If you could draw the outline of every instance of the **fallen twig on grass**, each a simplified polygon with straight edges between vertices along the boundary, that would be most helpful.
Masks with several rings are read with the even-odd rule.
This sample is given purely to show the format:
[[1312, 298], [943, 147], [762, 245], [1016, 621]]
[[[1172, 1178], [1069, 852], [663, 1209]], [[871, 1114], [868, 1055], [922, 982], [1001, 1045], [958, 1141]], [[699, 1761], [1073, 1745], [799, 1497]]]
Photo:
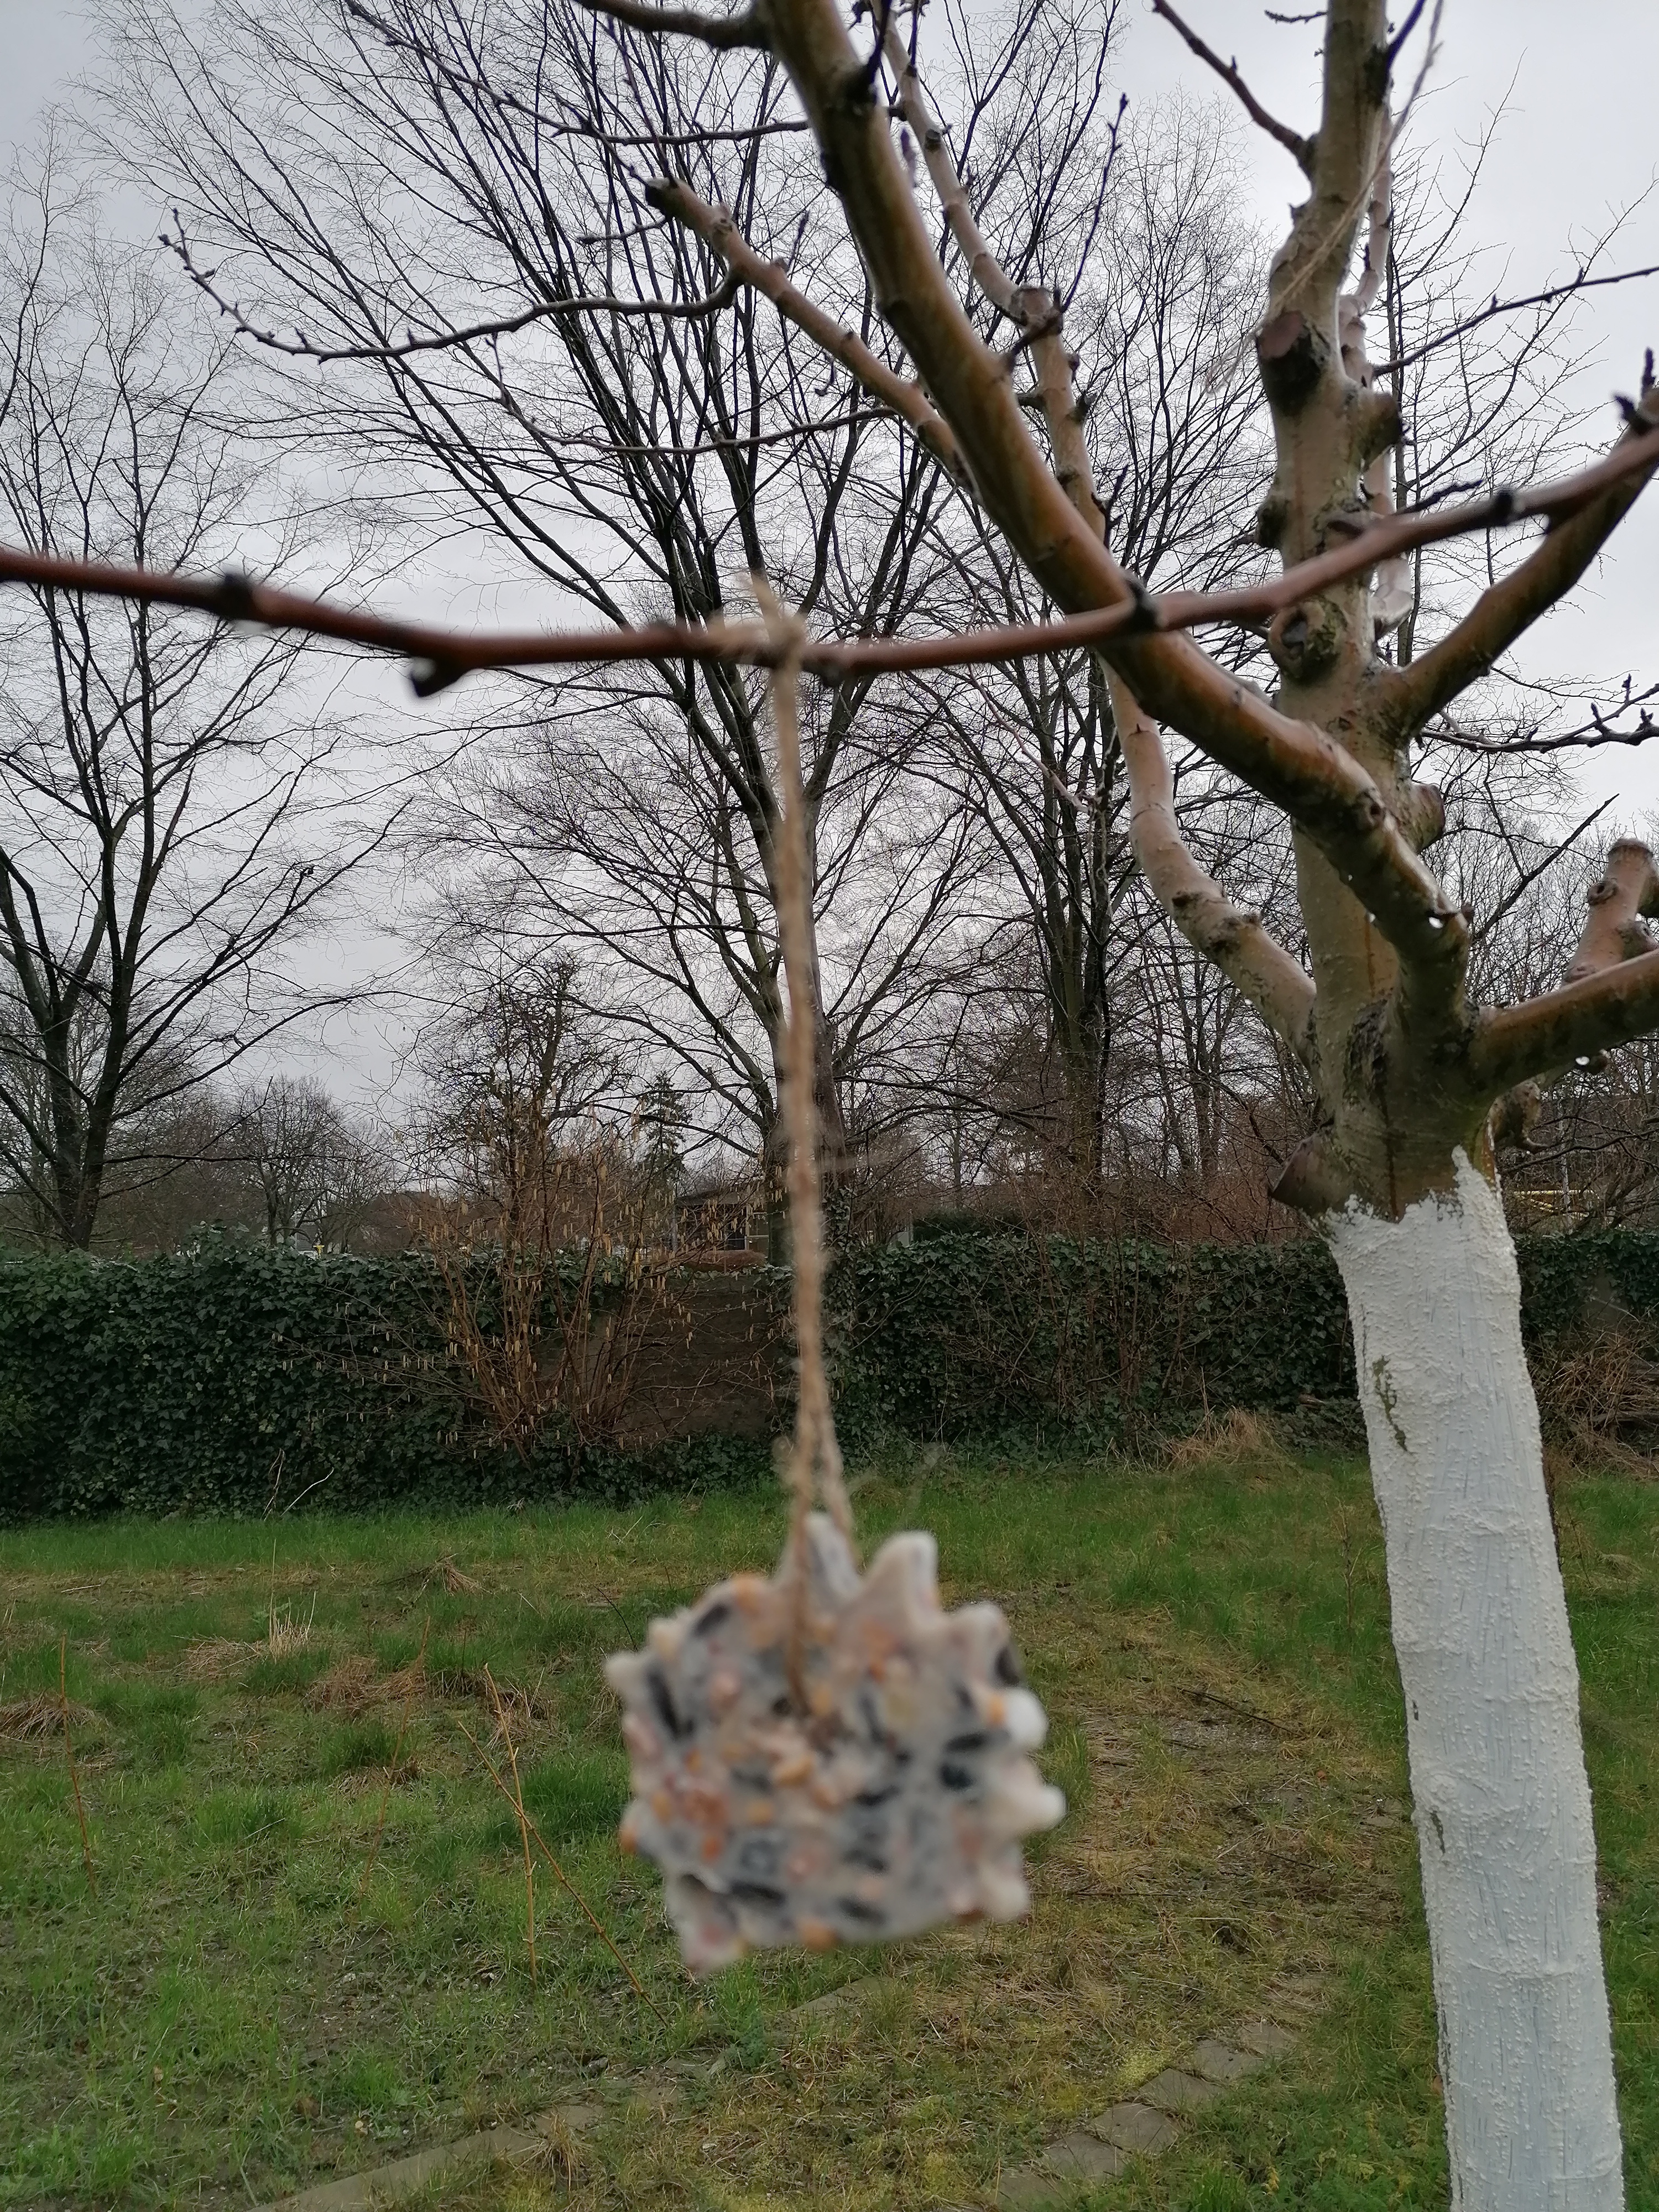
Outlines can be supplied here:
[[522, 1803], [521, 1796], [515, 1798], [477, 1737], [459, 1720], [457, 1725], [477, 1753], [495, 1787], [514, 1808], [523, 1825], [562, 1887], [567, 1891], [623, 1971], [635, 1991], [662, 2025], [667, 2026], [666, 2020], [581, 1893], [570, 1881]]
[[381, 1801], [374, 1835], [353, 1904], [353, 1914], [358, 1910], [381, 1842], [389, 1805], [390, 1794], [394, 1784], [410, 1718], [415, 1690], [422, 1676], [430, 1626], [430, 1616], [426, 1617], [417, 1657], [410, 1673], [402, 1718]]
[[66, 1682], [66, 1651], [67, 1638], [60, 1638], [60, 1711], [66, 1756], [79, 1828], [85, 1869], [89, 1891], [96, 1896], [96, 1884], [88, 1827], [72, 1746]]
[[513, 1779], [513, 1802], [519, 1822], [524, 1861], [526, 1891], [526, 1936], [532, 1991], [537, 1985], [538, 1973], [535, 1942], [533, 1863], [515, 1747], [502, 1699], [487, 1664], [483, 1670], [484, 1680], [496, 1717], [498, 1733], [506, 1747]]

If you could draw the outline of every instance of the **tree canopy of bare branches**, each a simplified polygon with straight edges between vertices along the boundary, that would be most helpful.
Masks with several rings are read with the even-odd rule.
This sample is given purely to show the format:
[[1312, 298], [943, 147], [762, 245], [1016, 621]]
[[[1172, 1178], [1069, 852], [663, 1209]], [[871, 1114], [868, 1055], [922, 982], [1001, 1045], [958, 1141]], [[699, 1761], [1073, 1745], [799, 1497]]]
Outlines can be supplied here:
[[[303, 1000], [284, 964], [289, 947], [362, 849], [334, 826], [331, 853], [319, 852], [307, 816], [345, 732], [300, 696], [298, 638], [241, 636], [147, 605], [125, 605], [49, 585], [8, 602], [0, 635], [0, 1157], [57, 1242], [85, 1247], [106, 1190], [130, 1188], [172, 1164], [147, 1157], [144, 1130], [167, 1106], [294, 1018]], [[14, 227], [5, 258], [6, 325], [0, 343], [0, 498], [14, 538], [46, 553], [170, 568], [223, 560], [258, 542], [280, 560], [293, 519], [256, 495], [260, 461], [239, 441], [227, 340], [198, 342], [156, 276], [103, 237], [91, 212], [59, 204], [50, 170]]]

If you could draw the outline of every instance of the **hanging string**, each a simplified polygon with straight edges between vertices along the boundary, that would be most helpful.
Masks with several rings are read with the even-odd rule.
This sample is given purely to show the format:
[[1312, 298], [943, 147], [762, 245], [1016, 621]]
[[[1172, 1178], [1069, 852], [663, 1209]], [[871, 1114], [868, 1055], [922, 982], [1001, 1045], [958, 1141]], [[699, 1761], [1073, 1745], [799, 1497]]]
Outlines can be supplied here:
[[782, 1103], [788, 1150], [787, 1178], [798, 1376], [797, 1417], [783, 1471], [793, 1500], [791, 1537], [798, 1577], [797, 1646], [805, 1642], [806, 1592], [805, 1536], [807, 1518], [819, 1496], [841, 1533], [852, 1543], [852, 1515], [830, 1406], [823, 1340], [823, 1231], [816, 1091], [817, 1019], [811, 916], [806, 805], [801, 769], [798, 690], [804, 625], [781, 607], [767, 580], [757, 574], [753, 585], [779, 657], [771, 673], [770, 690], [778, 757], [781, 811], [775, 862], [779, 927], [789, 1004], [784, 1034]]

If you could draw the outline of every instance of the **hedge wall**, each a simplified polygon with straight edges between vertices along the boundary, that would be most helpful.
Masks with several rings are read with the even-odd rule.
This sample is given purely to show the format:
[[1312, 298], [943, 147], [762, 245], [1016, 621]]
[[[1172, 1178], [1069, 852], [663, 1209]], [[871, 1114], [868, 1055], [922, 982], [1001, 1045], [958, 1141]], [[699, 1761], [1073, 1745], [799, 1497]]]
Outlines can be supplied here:
[[581, 1491], [625, 1497], [664, 1486], [764, 1470], [765, 1447], [713, 1437], [671, 1451], [571, 1454], [553, 1445], [528, 1469], [471, 1417], [447, 1357], [441, 1294], [430, 1269], [416, 1256], [378, 1261], [274, 1252], [259, 1246], [212, 1241], [198, 1252], [131, 1262], [0, 1255], [0, 1520], [124, 1511], [265, 1513], [301, 1504], [353, 1510], [398, 1500], [472, 1504]]
[[[141, 1263], [0, 1255], [0, 1518], [137, 1511], [358, 1509], [398, 1499], [480, 1503], [584, 1490], [613, 1495], [763, 1473], [765, 1437], [689, 1437], [643, 1451], [546, 1449], [528, 1470], [471, 1419], [446, 1355], [441, 1298], [423, 1262], [292, 1255], [227, 1243]], [[1203, 1406], [1286, 1410], [1352, 1400], [1353, 1362], [1340, 1283], [1327, 1251], [1312, 1239], [1276, 1248], [1092, 1245], [1012, 1235], [946, 1235], [851, 1255], [834, 1270], [830, 1288], [831, 1345], [841, 1424], [854, 1443], [895, 1431], [924, 1437], [1180, 1424]], [[1522, 1240], [1523, 1323], [1535, 1356], [1614, 1326], [1650, 1354], [1659, 1340], [1659, 1234], [1612, 1233]], [[749, 1276], [742, 1296], [786, 1310], [786, 1279]]]

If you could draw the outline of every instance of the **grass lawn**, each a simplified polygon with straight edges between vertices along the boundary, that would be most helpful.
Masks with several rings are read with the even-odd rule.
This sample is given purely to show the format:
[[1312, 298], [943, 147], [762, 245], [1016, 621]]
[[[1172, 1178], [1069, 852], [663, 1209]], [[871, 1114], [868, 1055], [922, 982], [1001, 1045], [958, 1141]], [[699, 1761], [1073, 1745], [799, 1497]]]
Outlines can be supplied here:
[[[1164, 2155], [1079, 2197], [1104, 2206], [1363, 2208], [1445, 2201], [1431, 2003], [1376, 1527], [1362, 1468], [1346, 1462], [1203, 1464], [1170, 1472], [931, 1454], [867, 1469], [856, 1495], [866, 1542], [906, 1524], [936, 1529], [948, 1598], [999, 1597], [1055, 1724], [1046, 1764], [1073, 1810], [1036, 1851], [1036, 1912], [1020, 1927], [960, 1930], [878, 1953], [765, 1958], [692, 1986], [678, 1966], [649, 1867], [619, 1856], [611, 1837], [626, 1783], [601, 1657], [721, 1573], [775, 1559], [784, 1515], [769, 1493], [473, 1517], [103, 1524], [0, 1536], [0, 2204], [242, 2206], [580, 2094], [605, 2113], [576, 2148], [574, 2171], [495, 2172], [433, 2189], [431, 2207], [913, 2208], [984, 2204], [1048, 2133], [1099, 2109], [1255, 2006], [1281, 1974], [1320, 1976], [1330, 1996], [1291, 2054], [1202, 2115]], [[1658, 1486], [1583, 1480], [1565, 1496], [1563, 1544], [1584, 1690], [1632, 2208], [1659, 2206]], [[566, 1894], [538, 1878], [533, 1986], [518, 1831], [462, 1728], [489, 1741], [483, 1667], [512, 1697], [530, 1809], [658, 2008], [647, 2009]], [[60, 1636], [97, 1887], [89, 1893], [55, 1701]], [[803, 1999], [874, 1974], [858, 2002], [790, 2020]]]

